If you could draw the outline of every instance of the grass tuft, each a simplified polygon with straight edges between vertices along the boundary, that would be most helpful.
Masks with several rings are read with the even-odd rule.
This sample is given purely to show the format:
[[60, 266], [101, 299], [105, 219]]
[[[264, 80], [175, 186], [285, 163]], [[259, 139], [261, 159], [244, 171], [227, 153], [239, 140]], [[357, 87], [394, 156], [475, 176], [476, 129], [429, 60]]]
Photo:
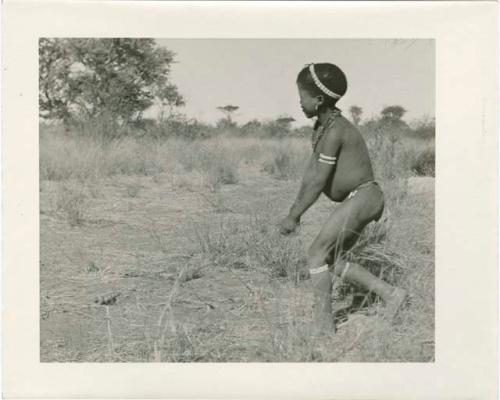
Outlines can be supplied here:
[[273, 146], [270, 150], [268, 156], [263, 163], [262, 167], [262, 171], [278, 179], [295, 179], [299, 178], [303, 171], [307, 157], [305, 149], [301, 148], [295, 148], [290, 144], [287, 146]]
[[82, 225], [87, 215], [89, 201], [88, 196], [79, 186], [73, 183], [63, 183], [58, 187], [56, 201], [56, 210], [62, 214], [70, 226], [74, 227]]

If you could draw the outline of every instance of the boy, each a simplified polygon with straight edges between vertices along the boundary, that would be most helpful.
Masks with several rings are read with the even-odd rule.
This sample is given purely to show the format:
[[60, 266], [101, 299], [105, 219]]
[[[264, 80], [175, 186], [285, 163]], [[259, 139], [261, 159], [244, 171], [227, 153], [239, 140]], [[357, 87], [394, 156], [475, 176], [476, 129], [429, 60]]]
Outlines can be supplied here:
[[393, 287], [373, 275], [359, 265], [343, 260], [342, 254], [354, 244], [364, 227], [370, 222], [381, 218], [384, 206], [384, 198], [381, 188], [375, 181], [370, 159], [366, 145], [360, 133], [349, 121], [342, 117], [335, 104], [347, 91], [347, 82], [344, 74], [336, 65], [326, 63], [308, 65], [300, 72], [297, 79], [301, 108], [308, 118], [317, 117], [312, 140], [313, 153], [305, 172], [300, 190], [288, 216], [280, 222], [280, 232], [284, 234], [292, 233], [300, 223], [300, 218], [322, 193], [333, 201], [342, 203], [330, 214], [308, 252], [308, 266], [313, 285], [314, 295], [314, 317], [316, 328], [319, 332], [335, 331], [331, 294], [333, 274], [358, 284], [382, 298], [386, 304], [386, 316], [392, 319], [406, 298], [406, 290]]

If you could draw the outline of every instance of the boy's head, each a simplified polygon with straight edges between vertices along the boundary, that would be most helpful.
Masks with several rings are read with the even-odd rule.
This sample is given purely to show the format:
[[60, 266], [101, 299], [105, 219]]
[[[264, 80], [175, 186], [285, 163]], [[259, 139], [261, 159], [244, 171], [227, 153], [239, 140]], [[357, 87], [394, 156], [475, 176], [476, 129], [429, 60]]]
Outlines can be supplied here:
[[322, 110], [329, 108], [334, 108], [338, 100], [346, 93], [347, 87], [347, 82], [346, 77], [340, 68], [333, 64], [327, 63], [320, 63], [318, 64], [310, 64], [301, 70], [297, 78], [297, 85], [298, 85], [302, 108], [307, 117], [311, 117], [316, 115]]

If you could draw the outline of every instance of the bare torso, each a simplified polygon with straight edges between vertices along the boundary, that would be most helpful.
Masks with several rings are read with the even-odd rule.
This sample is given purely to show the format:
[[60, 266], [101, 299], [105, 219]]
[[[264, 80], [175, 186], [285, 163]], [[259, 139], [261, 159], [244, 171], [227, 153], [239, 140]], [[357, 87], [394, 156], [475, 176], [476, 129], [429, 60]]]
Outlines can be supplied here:
[[[373, 171], [367, 147], [365, 142], [359, 131], [345, 118], [340, 116], [338, 117], [319, 142], [314, 152], [312, 161], [317, 160], [323, 144], [325, 140], [326, 135], [340, 135], [341, 146], [337, 156], [337, 163], [323, 189], [323, 193], [333, 201], [340, 202], [344, 200], [352, 190], [363, 183], [374, 179]], [[313, 167], [317, 163], [311, 162], [310, 167]]]

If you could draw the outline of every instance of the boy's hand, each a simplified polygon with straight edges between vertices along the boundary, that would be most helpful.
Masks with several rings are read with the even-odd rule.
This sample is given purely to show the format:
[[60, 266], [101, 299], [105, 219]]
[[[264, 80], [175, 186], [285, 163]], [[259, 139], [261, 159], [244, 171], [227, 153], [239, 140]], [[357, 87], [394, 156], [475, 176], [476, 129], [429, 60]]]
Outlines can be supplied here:
[[286, 235], [293, 233], [296, 229], [300, 223], [300, 221], [289, 216], [288, 216], [282, 220], [279, 225], [279, 229], [281, 234]]

